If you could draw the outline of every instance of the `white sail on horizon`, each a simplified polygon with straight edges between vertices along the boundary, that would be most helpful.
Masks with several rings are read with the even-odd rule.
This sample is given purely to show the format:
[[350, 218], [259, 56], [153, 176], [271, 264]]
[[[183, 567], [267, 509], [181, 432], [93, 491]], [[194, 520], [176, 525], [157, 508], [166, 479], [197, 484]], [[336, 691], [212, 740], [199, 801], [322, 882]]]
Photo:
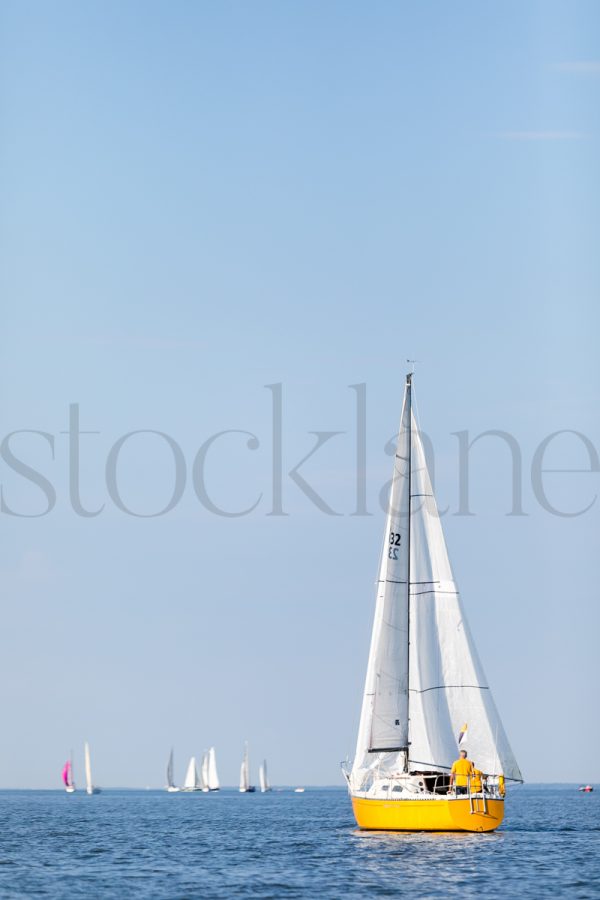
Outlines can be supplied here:
[[220, 789], [220, 785], [216, 763], [216, 753], [213, 745], [208, 752], [208, 761], [207, 784], [209, 791], [216, 791]]
[[209, 791], [209, 751], [204, 751], [202, 758], [200, 772], [200, 777], [201, 787], [203, 791]]
[[192, 756], [189, 762], [183, 786], [183, 789], [187, 791], [194, 791], [200, 789], [200, 782], [196, 765], [196, 760], [195, 756]]
[[503, 729], [472, 640], [448, 558], [443, 532], [428, 473], [422, 441], [412, 409], [410, 381], [404, 399], [379, 576], [374, 623], [355, 758], [351, 776], [351, 786], [356, 790], [373, 767], [396, 773], [405, 769], [448, 771], [457, 755], [457, 736], [464, 721], [469, 723], [468, 755], [482, 771], [519, 781], [523, 779]]
[[267, 763], [264, 759], [259, 768], [259, 784], [261, 792], [267, 792], [271, 790], [270, 785], [268, 780], [267, 769]]
[[240, 781], [239, 788], [240, 792], [247, 792], [250, 786], [249, 769], [248, 746], [246, 741], [240, 772]]
[[168, 762], [167, 769], [167, 788], [171, 790], [175, 788], [174, 779], [174, 754], [173, 749], [171, 749]]
[[92, 780], [91, 761], [90, 750], [88, 742], [85, 742], [84, 747], [85, 774], [86, 778], [86, 792], [90, 795], [94, 793], [93, 781]]

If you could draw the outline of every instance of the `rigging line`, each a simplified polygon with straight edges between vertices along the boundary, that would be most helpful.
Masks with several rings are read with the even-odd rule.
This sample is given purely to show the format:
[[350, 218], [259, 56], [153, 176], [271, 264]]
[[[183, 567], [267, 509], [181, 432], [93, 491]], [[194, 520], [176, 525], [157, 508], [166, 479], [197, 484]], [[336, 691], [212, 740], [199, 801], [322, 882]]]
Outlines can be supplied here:
[[410, 691], [421, 694], [431, 691], [435, 690], [458, 689], [468, 689], [485, 690], [489, 690], [489, 686], [471, 685], [440, 685], [438, 686], [432, 687], [421, 690], [417, 689], [409, 688], [409, 692]]
[[407, 646], [406, 673], [407, 699], [406, 707], [407, 721], [406, 739], [407, 743], [405, 762], [405, 770], [409, 769], [408, 750], [411, 735], [410, 720], [410, 662], [411, 654], [410, 650], [411, 598], [410, 584], [411, 568], [411, 552], [412, 512], [411, 495], [412, 489], [412, 377], [412, 372], [406, 376], [407, 387], [406, 392], [408, 411], [408, 503], [407, 544]]
[[494, 747], [495, 749], [494, 765], [499, 768], [500, 767], [500, 763], [498, 749], [498, 719], [496, 722]]
[[411, 592], [411, 596], [418, 596], [425, 595], [429, 593], [440, 594], [445, 594], [450, 595], [459, 596], [459, 591], [451, 591], [438, 589], [434, 589], [436, 588], [428, 590], [415, 592]]
[[[435, 763], [421, 761], [410, 759], [409, 761], [415, 765], [431, 767], [433, 769], [439, 769], [447, 771], [451, 771], [451, 767]], [[517, 783], [523, 783], [523, 780], [508, 776], [503, 773], [491, 773], [487, 773], [488, 777], [496, 777], [501, 774], [503, 774], [507, 781], [511, 781]]]
[[410, 762], [417, 765], [430, 767], [435, 770], [436, 769], [440, 769], [448, 771], [452, 771], [450, 766], [445, 766], [435, 763], [421, 761], [410, 759]]
[[414, 406], [415, 421], [416, 421], [417, 429], [420, 433], [421, 429], [420, 422], [420, 417], [418, 409], [418, 400], [416, 395], [414, 395], [413, 401], [412, 405]]
[[378, 583], [386, 583], [401, 584], [405, 584], [408, 582], [404, 581], [399, 581], [392, 579], [386, 578], [384, 579], [380, 579], [379, 578]]

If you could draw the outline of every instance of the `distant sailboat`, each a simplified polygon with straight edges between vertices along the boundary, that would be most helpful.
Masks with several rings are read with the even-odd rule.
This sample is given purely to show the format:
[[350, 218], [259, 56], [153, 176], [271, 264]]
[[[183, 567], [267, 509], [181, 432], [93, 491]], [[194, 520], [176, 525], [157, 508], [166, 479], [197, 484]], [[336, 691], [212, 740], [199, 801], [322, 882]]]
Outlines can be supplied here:
[[168, 759], [167, 771], [167, 781], [166, 790], [169, 792], [179, 792], [181, 789], [174, 784], [174, 756], [172, 748]]
[[100, 788], [94, 786], [92, 781], [91, 762], [89, 744], [85, 742], [84, 749], [86, 784], [86, 794], [91, 795], [100, 793]]
[[182, 790], [188, 792], [197, 791], [201, 791], [201, 784], [196, 765], [196, 760], [195, 756], [192, 756], [189, 763]]
[[66, 762], [63, 768], [62, 773], [62, 779], [65, 786], [65, 791], [68, 793], [75, 793], [76, 787], [73, 778], [73, 769], [70, 757]]
[[239, 791], [243, 793], [255, 791], [255, 787], [250, 785], [249, 769], [248, 746], [246, 741], [240, 773], [240, 780]]
[[260, 791], [263, 793], [271, 791], [271, 788], [268, 780], [267, 769], [267, 764], [265, 759], [259, 767], [259, 779]]
[[219, 777], [217, 772], [215, 748], [211, 747], [207, 755], [206, 786], [210, 792], [219, 791], [220, 787]]

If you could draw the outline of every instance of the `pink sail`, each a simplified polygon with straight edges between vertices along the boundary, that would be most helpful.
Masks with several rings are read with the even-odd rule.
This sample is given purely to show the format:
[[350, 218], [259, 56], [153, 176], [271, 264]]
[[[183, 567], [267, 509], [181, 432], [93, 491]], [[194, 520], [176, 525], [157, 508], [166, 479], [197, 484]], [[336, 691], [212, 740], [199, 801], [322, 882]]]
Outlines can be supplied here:
[[63, 769], [62, 774], [62, 778], [65, 786], [70, 786], [71, 780], [71, 765], [70, 761], [67, 761]]

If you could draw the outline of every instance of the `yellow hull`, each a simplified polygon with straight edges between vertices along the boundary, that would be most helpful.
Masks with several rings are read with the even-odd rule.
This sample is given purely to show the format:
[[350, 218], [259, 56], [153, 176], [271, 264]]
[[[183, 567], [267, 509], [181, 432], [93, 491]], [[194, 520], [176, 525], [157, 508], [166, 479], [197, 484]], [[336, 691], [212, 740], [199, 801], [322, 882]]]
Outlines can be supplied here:
[[501, 824], [504, 814], [504, 801], [497, 799], [487, 799], [487, 813], [482, 798], [447, 799], [425, 800], [420, 799], [392, 801], [352, 797], [353, 810], [358, 825], [361, 829], [370, 830], [421, 831], [453, 831], [484, 832], [493, 831]]

